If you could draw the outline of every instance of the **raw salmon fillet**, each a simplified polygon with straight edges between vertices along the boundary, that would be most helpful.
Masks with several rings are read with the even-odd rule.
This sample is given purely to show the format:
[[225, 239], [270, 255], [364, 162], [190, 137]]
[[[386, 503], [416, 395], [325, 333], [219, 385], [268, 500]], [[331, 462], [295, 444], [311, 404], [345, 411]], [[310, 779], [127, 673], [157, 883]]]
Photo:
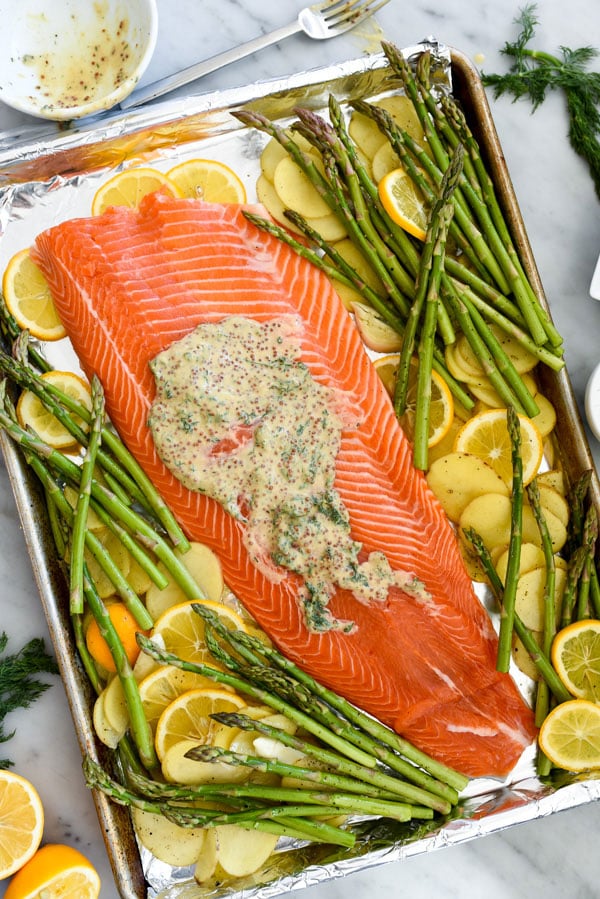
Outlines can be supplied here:
[[[157, 193], [144, 200], [138, 213], [115, 207], [99, 217], [67, 221], [40, 234], [34, 255], [50, 284], [55, 302], [85, 372], [100, 376], [111, 421], [171, 507], [189, 537], [209, 544], [221, 558], [226, 582], [283, 652], [322, 682], [388, 724], [425, 751], [470, 776], [506, 776], [535, 735], [533, 716], [510, 677], [495, 670], [496, 638], [488, 616], [474, 592], [460, 556], [454, 532], [423, 477], [412, 465], [410, 446], [396, 420], [391, 403], [342, 304], [326, 277], [285, 245], [245, 220], [240, 207], [171, 199]], [[241, 314], [262, 323], [290, 313], [301, 316], [303, 326], [301, 358], [317, 381], [345, 392], [362, 425], [344, 431], [336, 465], [336, 486], [349, 512], [353, 538], [362, 544], [364, 552], [383, 551], [394, 569], [412, 572], [424, 583], [429, 599], [391, 588], [385, 602], [365, 604], [339, 588], [329, 606], [335, 617], [356, 622], [355, 632], [309, 633], [297, 602], [298, 576], [288, 572], [275, 584], [251, 563], [243, 542], [242, 526], [211, 499], [185, 488], [159, 460], [146, 419], [156, 391], [149, 360], [198, 325]]]

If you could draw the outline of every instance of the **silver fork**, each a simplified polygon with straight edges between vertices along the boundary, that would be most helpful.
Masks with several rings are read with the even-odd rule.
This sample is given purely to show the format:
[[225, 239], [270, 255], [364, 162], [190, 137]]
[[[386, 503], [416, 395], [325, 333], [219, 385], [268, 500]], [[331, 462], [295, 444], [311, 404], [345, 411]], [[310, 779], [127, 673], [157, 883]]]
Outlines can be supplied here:
[[387, 4], [389, 0], [324, 0], [301, 10], [294, 22], [247, 42], [137, 90], [119, 104], [122, 109], [134, 107], [163, 95], [205, 75], [254, 53], [261, 49], [302, 31], [311, 38], [320, 40], [335, 37], [353, 28]]

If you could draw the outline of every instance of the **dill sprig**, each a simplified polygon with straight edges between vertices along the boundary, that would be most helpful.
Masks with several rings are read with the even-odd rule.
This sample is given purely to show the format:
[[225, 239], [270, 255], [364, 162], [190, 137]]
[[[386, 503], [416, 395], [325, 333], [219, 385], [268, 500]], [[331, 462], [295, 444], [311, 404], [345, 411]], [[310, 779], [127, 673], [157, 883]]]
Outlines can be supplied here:
[[[46, 652], [44, 641], [40, 638], [33, 638], [16, 653], [4, 655], [8, 641], [7, 634], [3, 631], [0, 635], [0, 743], [7, 742], [14, 734], [14, 730], [7, 734], [4, 729], [4, 720], [9, 713], [19, 708], [27, 708], [51, 685], [38, 679], [34, 675], [45, 673], [58, 674], [58, 667], [54, 658]], [[13, 764], [8, 758], [0, 760], [0, 769], [6, 769]]]
[[483, 85], [493, 87], [496, 98], [504, 94], [512, 95], [514, 101], [524, 97], [529, 97], [535, 111], [544, 100], [548, 90], [562, 90], [566, 100], [569, 122], [568, 136], [573, 149], [588, 165], [597, 195], [600, 199], [600, 72], [587, 71], [589, 64], [599, 55], [597, 49], [587, 46], [575, 50], [560, 46], [560, 56], [528, 48], [539, 20], [535, 16], [536, 4], [529, 4], [520, 10], [520, 15], [514, 20], [521, 30], [515, 42], [507, 42], [501, 52], [514, 60], [507, 74], [482, 74]]

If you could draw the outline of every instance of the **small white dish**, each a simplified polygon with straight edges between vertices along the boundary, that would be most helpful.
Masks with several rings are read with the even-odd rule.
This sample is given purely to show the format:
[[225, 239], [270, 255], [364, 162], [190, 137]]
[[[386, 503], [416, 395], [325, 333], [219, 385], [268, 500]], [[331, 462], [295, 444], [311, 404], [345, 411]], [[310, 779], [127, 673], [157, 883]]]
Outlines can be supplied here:
[[591, 430], [596, 438], [600, 441], [600, 362], [592, 372], [586, 386], [585, 397], [585, 407], [586, 417]]
[[595, 299], [600, 300], [600, 256], [597, 261], [590, 286], [590, 296]]
[[151, 59], [157, 39], [158, 19], [156, 0], [0, 0], [0, 19], [2, 23], [3, 49], [0, 59], [0, 100], [18, 110], [42, 118], [61, 121], [81, 118], [115, 106], [134, 89]]

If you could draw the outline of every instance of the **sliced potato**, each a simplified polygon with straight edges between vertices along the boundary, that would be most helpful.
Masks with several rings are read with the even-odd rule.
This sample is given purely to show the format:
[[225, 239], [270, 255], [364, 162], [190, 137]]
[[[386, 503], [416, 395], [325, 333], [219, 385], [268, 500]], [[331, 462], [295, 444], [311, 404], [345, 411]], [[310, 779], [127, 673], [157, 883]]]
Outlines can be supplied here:
[[[131, 555], [117, 536], [111, 531], [106, 528], [102, 531], [97, 533], [98, 538], [124, 577], [128, 578], [131, 562]], [[105, 599], [112, 595], [115, 591], [114, 585], [89, 550], [85, 548], [84, 557], [100, 598]]]
[[461, 535], [458, 542], [461, 555], [467, 572], [472, 580], [478, 583], [489, 583], [489, 580], [479, 556], [470, 542]]
[[[462, 532], [472, 529], [478, 533], [489, 551], [495, 546], [507, 546], [510, 540], [512, 505], [510, 496], [498, 493], [486, 493], [473, 499], [462, 512], [459, 523]], [[524, 507], [523, 514], [522, 541], [539, 543], [539, 532], [532, 512], [529, 507]]]
[[378, 127], [374, 120], [362, 113], [355, 111], [351, 116], [348, 127], [348, 131], [350, 136], [354, 142], [365, 155], [369, 159], [373, 160], [380, 147], [388, 140]]
[[[551, 541], [554, 554], [558, 553], [565, 545], [567, 538], [567, 528], [563, 521], [552, 511], [546, 507], [543, 509], [544, 517]], [[525, 515], [526, 509], [523, 510]]]
[[129, 726], [129, 715], [124, 691], [119, 677], [115, 676], [111, 680], [103, 692], [103, 703], [104, 713], [109, 726], [118, 732], [125, 733]]
[[278, 164], [274, 173], [273, 184], [278, 195], [285, 207], [295, 210], [305, 218], [317, 218], [330, 215], [331, 209], [319, 193], [309, 178], [302, 170], [287, 154]]
[[205, 838], [202, 844], [194, 872], [194, 878], [197, 883], [201, 884], [209, 880], [214, 874], [218, 864], [217, 849], [217, 832], [215, 827], [210, 827], [205, 829]]
[[272, 181], [268, 180], [264, 175], [260, 175], [257, 180], [256, 186], [258, 202], [263, 205], [274, 220], [288, 230], [298, 235], [303, 234], [293, 223], [288, 220], [284, 213], [286, 208], [276, 191]]
[[476, 378], [481, 378], [485, 377], [485, 372], [478, 357], [476, 356], [464, 334], [459, 337], [454, 346], [457, 361], [466, 372], [472, 375]]
[[[541, 567], [545, 565], [545, 557], [540, 545], [527, 542], [521, 545], [519, 573], [522, 574], [537, 567]], [[505, 548], [495, 563], [495, 569], [503, 583], [505, 579], [507, 570], [509, 553], [507, 548]]]
[[[346, 238], [336, 244], [336, 251], [357, 273], [362, 280], [377, 293], [384, 294], [385, 290], [380, 278], [361, 252], [350, 239]], [[334, 280], [334, 286], [347, 309], [351, 312], [354, 303], [365, 303], [364, 299], [359, 292]]]
[[[512, 656], [515, 663], [521, 672], [533, 680], [538, 681], [541, 676], [538, 668], [520, 639], [516, 634], [513, 635], [512, 648]], [[540, 632], [532, 632], [537, 643], [541, 646], [543, 636]]]
[[[208, 547], [202, 543], [192, 542], [188, 551], [181, 556], [181, 561], [196, 581], [200, 590], [198, 598], [202, 598], [202, 592], [205, 598], [214, 601], [220, 601], [224, 585], [221, 564], [215, 553]], [[172, 580], [166, 588], [161, 589], [152, 583], [146, 592], [146, 605], [150, 614], [155, 620], [167, 609], [174, 605], [188, 600], [182, 589]], [[169, 574], [162, 563], [158, 567], [163, 573]]]
[[132, 808], [131, 812], [134, 829], [140, 843], [152, 853], [156, 858], [165, 863], [174, 866], [188, 866], [196, 863], [200, 855], [206, 836], [206, 831], [201, 828], [190, 828], [182, 827], [170, 821], [162, 815], [153, 813], [137, 808]]
[[[539, 567], [531, 570], [522, 575], [519, 579], [515, 601], [515, 609], [525, 625], [533, 631], [542, 631], [544, 626], [544, 592], [546, 581], [546, 567]], [[562, 568], [557, 568], [555, 572], [555, 606], [559, 607], [566, 582], [567, 572]]]
[[109, 748], [115, 749], [124, 735], [126, 731], [115, 730], [109, 723], [106, 717], [104, 706], [104, 690], [97, 698], [94, 703], [92, 719], [95, 733], [100, 741]]
[[430, 468], [436, 460], [452, 452], [454, 445], [456, 436], [461, 427], [465, 422], [456, 415], [456, 398], [455, 401], [455, 415], [448, 432], [435, 446], [428, 448], [428, 464]]
[[249, 875], [260, 869], [275, 849], [278, 841], [277, 835], [255, 830], [247, 830], [234, 825], [220, 825], [216, 828], [217, 859], [222, 868], [230, 875], [240, 877]]
[[[396, 94], [375, 101], [373, 105], [379, 106], [386, 109], [400, 129], [407, 131], [423, 148], [427, 148], [424, 138], [422, 129], [413, 105], [409, 98], [402, 94]], [[351, 117], [349, 124], [349, 134], [355, 142], [368, 158], [373, 159], [378, 150], [387, 139], [372, 119], [362, 113], [354, 112]]]
[[532, 371], [537, 364], [537, 357], [530, 352], [515, 338], [508, 334], [495, 324], [491, 324], [490, 328], [504, 351], [511, 361], [515, 369], [521, 374]]
[[[469, 385], [469, 389], [474, 396], [491, 408], [503, 408], [507, 405], [492, 386], [490, 381], [487, 379], [479, 382], [474, 382]], [[537, 400], [538, 395], [537, 386], [535, 380], [530, 373], [525, 373], [520, 377], [531, 395]]]
[[[462, 531], [472, 528], [478, 532], [489, 550], [496, 546], [508, 546], [510, 538], [512, 504], [510, 497], [489, 493], [475, 498], [465, 507], [459, 522]], [[567, 534], [564, 524], [551, 511], [545, 510], [545, 517], [554, 553], [559, 552], [566, 542]], [[522, 541], [542, 545], [539, 530], [532, 511], [528, 505], [524, 505], [522, 517]]]
[[[93, 508], [89, 507], [86, 521], [87, 529], [94, 531], [104, 531], [107, 527], [97, 514]], [[64, 495], [72, 508], [75, 509], [78, 501], [78, 493], [72, 486], [66, 485], [64, 491]]]
[[[260, 161], [261, 172], [273, 183], [275, 170], [279, 162], [285, 158], [290, 158], [286, 149], [273, 137], [266, 145], [261, 154]], [[293, 137], [294, 142], [305, 152], [310, 153], [318, 157], [318, 153], [314, 147], [302, 135], [295, 133]]]
[[[160, 663], [155, 660], [149, 655], [142, 651], [139, 654], [133, 666], [133, 674], [137, 682], [140, 682], [149, 674], [157, 668], [160, 667]], [[155, 636], [152, 640], [156, 640]]]
[[562, 523], [565, 527], [568, 527], [570, 517], [569, 504], [563, 495], [557, 490], [548, 484], [542, 483], [538, 485], [541, 506], [545, 516], [548, 511], [554, 514]]
[[550, 401], [542, 394], [538, 392], [535, 396], [535, 401], [539, 409], [539, 413], [531, 419], [535, 423], [543, 437], [547, 437], [552, 431], [556, 424], [556, 412], [554, 407]]
[[566, 487], [564, 473], [561, 469], [550, 469], [548, 471], [538, 474], [536, 479], [539, 486], [546, 484], [559, 492], [562, 496], [566, 496]]
[[469, 384], [477, 384], [487, 385], [489, 382], [486, 375], [481, 374], [477, 374], [467, 368], [465, 364], [457, 353], [456, 344], [448, 344], [445, 349], [445, 360], [448, 370], [453, 377], [462, 382]]
[[198, 741], [185, 739], [178, 742], [168, 748], [165, 753], [161, 765], [163, 776], [168, 782], [192, 785], [206, 783], [237, 783], [247, 779], [248, 773], [244, 766], [229, 765], [223, 762], [215, 762], [195, 761], [184, 756], [188, 751], [198, 745]]
[[475, 497], [490, 493], [498, 493], [508, 497], [509, 489], [501, 477], [479, 457], [464, 453], [452, 452], [434, 461], [430, 466], [427, 475], [428, 484], [438, 498], [450, 520], [457, 523], [466, 507]]
[[366, 346], [376, 352], [387, 353], [399, 352], [402, 345], [402, 337], [398, 332], [384, 321], [374, 308], [364, 303], [354, 302], [352, 306], [356, 324], [362, 339]]
[[401, 163], [397, 154], [390, 142], [386, 139], [376, 152], [372, 160], [372, 169], [373, 179], [377, 185], [387, 173], [401, 166]]

